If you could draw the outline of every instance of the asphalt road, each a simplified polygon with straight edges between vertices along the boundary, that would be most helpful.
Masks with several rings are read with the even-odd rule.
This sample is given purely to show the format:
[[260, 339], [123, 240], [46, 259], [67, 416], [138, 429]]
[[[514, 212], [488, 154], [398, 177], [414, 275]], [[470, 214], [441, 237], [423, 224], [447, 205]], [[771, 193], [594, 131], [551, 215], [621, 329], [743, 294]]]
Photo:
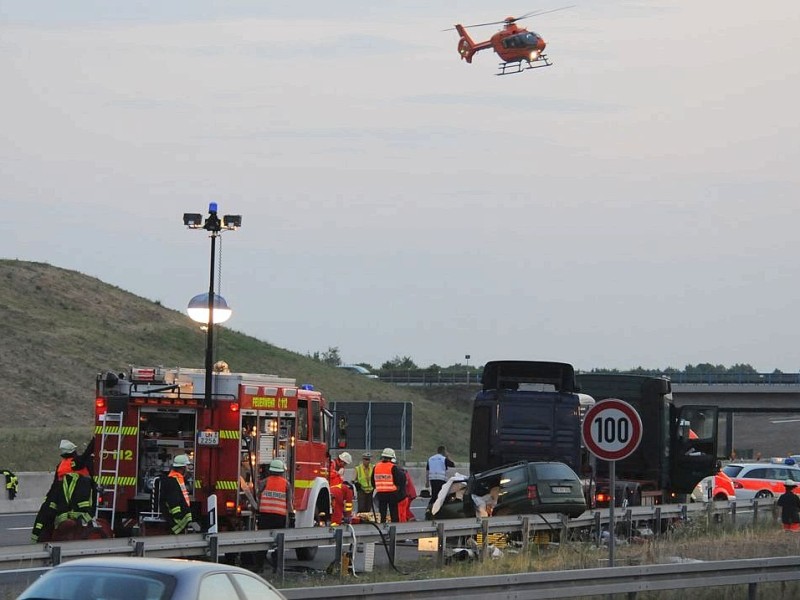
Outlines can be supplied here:
[[0, 514], [0, 546], [8, 546], [21, 545], [29, 543], [32, 526], [35, 518], [35, 513], [15, 513], [13, 514]]

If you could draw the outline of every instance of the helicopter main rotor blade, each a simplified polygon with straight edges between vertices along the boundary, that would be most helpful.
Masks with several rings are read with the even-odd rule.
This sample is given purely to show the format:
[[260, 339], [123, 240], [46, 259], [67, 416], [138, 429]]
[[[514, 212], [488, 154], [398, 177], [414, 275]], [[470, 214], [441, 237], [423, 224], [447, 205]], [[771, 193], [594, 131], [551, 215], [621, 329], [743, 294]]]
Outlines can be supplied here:
[[[491, 22], [486, 23], [467, 25], [462, 26], [465, 28], [469, 28], [485, 26], [500, 24], [502, 24], [506, 22], [505, 20], [501, 21]], [[450, 31], [455, 29], [455, 27], [451, 28], [450, 28], [442, 30], [440, 31]]]
[[553, 9], [532, 11], [515, 18], [514, 21], [516, 21], [534, 16], [552, 13], [571, 8], [575, 7], [577, 5], [571, 5]]
[[[517, 17], [512, 17], [498, 21], [462, 26], [465, 28], [470, 28], [494, 25], [514, 23], [514, 22], [534, 16], [542, 15], [556, 12], [574, 7], [577, 5], [571, 5], [553, 9], [532, 11]], [[442, 30], [440, 31], [450, 31], [455, 30], [455, 27]]]

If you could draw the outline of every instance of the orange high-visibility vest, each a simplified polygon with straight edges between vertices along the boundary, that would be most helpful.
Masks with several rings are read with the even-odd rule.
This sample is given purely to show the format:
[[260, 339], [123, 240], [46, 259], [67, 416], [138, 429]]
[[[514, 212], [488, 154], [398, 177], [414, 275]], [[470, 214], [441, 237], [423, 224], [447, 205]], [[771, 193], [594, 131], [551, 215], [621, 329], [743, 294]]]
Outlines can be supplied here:
[[394, 482], [392, 472], [394, 466], [391, 461], [382, 461], [375, 466], [374, 470], [375, 488], [377, 493], [392, 492], [398, 491]]
[[267, 478], [265, 487], [261, 495], [259, 506], [259, 512], [286, 516], [288, 513], [288, 504], [287, 499], [289, 484], [288, 480], [281, 476], [272, 475]]
[[77, 470], [74, 469], [74, 462], [72, 456], [67, 458], [62, 458], [58, 466], [56, 471], [58, 481], [62, 480], [64, 476], [68, 473], [75, 472], [81, 475], [86, 476], [90, 476], [88, 469], [85, 467], [81, 469]]
[[168, 475], [170, 477], [175, 478], [178, 483], [184, 498], [187, 508], [191, 505], [189, 494], [185, 486], [185, 480], [183, 475], [177, 471], [171, 470]]

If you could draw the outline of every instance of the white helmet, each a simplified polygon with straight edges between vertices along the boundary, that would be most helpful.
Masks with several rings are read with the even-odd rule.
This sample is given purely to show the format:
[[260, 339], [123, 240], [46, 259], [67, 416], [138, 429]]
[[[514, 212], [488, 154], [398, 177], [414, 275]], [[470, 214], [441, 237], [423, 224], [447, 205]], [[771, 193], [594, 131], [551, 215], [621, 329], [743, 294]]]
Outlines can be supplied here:
[[275, 459], [270, 462], [269, 468], [269, 472], [274, 473], [285, 473], [285, 467], [283, 461], [279, 459]]
[[349, 466], [352, 462], [352, 456], [347, 452], [343, 452], [339, 454], [339, 458], [344, 464]]
[[387, 447], [382, 451], [381, 456], [383, 458], [387, 458], [392, 459], [396, 458], [396, 456], [395, 451], [391, 448]]
[[66, 439], [62, 439], [59, 446], [61, 454], [71, 454], [77, 450], [77, 446], [70, 441]]
[[173, 459], [172, 463], [172, 467], [187, 467], [190, 462], [189, 457], [185, 454], [179, 454], [181, 455], [176, 455]]

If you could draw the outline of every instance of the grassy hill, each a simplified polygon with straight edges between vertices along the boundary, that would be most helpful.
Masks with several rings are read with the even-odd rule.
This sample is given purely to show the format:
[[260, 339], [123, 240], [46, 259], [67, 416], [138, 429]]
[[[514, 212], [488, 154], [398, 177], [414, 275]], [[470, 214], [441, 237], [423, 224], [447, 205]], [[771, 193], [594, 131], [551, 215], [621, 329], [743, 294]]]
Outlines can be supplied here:
[[[206, 335], [186, 315], [83, 274], [46, 264], [0, 259], [0, 394], [4, 415], [0, 425], [0, 467], [19, 471], [52, 469], [57, 460], [58, 440], [66, 436], [82, 447], [91, 437], [95, 378], [98, 372], [123, 370], [132, 364], [203, 368]], [[354, 376], [291, 351], [281, 349], [247, 335], [222, 327], [217, 330], [215, 359], [228, 361], [232, 371], [274, 374], [312, 383], [331, 401], [409, 401], [414, 403], [413, 449], [408, 458], [417, 461], [433, 453], [439, 443], [447, 444], [456, 460], [467, 461], [469, 421], [468, 402], [430, 400], [416, 391]]]

